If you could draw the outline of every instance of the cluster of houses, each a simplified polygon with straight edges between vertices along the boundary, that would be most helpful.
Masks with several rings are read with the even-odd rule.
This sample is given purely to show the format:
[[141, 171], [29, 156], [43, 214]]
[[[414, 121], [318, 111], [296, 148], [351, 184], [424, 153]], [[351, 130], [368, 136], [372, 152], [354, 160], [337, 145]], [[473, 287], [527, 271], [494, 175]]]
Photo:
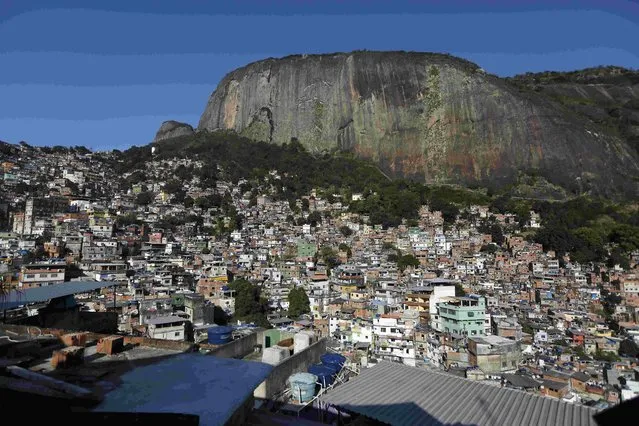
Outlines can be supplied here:
[[[201, 341], [220, 316], [234, 318], [236, 294], [228, 282], [242, 277], [258, 285], [268, 302], [270, 324], [287, 333], [311, 328], [317, 335], [328, 337], [341, 352], [364, 366], [384, 359], [426, 369], [444, 370], [451, 374], [601, 408], [639, 395], [639, 370], [636, 349], [639, 339], [639, 272], [636, 267], [639, 254], [634, 254], [631, 270], [601, 265], [580, 265], [530, 242], [517, 231], [509, 231], [514, 215], [495, 214], [485, 206], [473, 206], [453, 225], [445, 224], [441, 213], [422, 206], [417, 226], [401, 225], [387, 230], [348, 210], [348, 201], [336, 194], [330, 202], [313, 192], [295, 205], [269, 197], [268, 191], [243, 191], [243, 185], [218, 180], [213, 187], [203, 187], [196, 178], [184, 182], [184, 195], [197, 202], [187, 205], [165, 187], [179, 167], [203, 167], [199, 162], [181, 159], [148, 162], [142, 180], [126, 183], [131, 174], [114, 177], [97, 154], [65, 153], [40, 155], [33, 149], [3, 159], [5, 207], [8, 228], [0, 233], [0, 281], [7, 292], [89, 281], [109, 283], [81, 300], [81, 311], [117, 313], [118, 330], [123, 333], [170, 340]], [[309, 312], [297, 318], [288, 316], [290, 289], [303, 287], [310, 301]], [[210, 196], [226, 197], [243, 217], [238, 227], [229, 211], [196, 201]], [[492, 235], [480, 232], [479, 222], [490, 221], [506, 230], [503, 244], [494, 244]], [[5, 320], [33, 314], [33, 305], [4, 312]], [[17, 191], [17, 184], [43, 182], [40, 193]], [[526, 228], [539, 228], [541, 218], [533, 211]], [[397, 259], [408, 254], [417, 261], [407, 266], [398, 264]], [[139, 203], [139, 193], [153, 194], [149, 202]], [[168, 217], [189, 218], [167, 227]], [[213, 232], [221, 224], [229, 233]], [[320, 220], [305, 221], [311, 214]]]

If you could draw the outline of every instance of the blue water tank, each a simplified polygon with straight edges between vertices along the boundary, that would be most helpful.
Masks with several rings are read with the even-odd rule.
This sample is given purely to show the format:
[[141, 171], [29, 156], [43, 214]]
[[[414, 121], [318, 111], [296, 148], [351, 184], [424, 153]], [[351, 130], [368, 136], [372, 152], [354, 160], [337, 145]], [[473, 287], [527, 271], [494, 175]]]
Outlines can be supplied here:
[[329, 386], [333, 383], [335, 374], [336, 374], [336, 370], [323, 364], [313, 364], [308, 367], [308, 372], [315, 375], [318, 379], [317, 381], [325, 387]]
[[334, 365], [338, 366], [338, 371], [343, 367], [346, 361], [346, 359], [343, 355], [335, 353], [324, 353], [320, 358], [321, 362], [326, 365]]
[[339, 372], [342, 369], [336, 364], [320, 364], [331, 371], [333, 376], [336, 376]]
[[217, 327], [213, 327], [209, 328], [207, 333], [208, 335], [208, 344], [221, 345], [228, 343], [232, 340], [232, 334], [233, 328], [228, 326], [219, 326]]
[[308, 373], [295, 373], [289, 377], [289, 383], [292, 397], [299, 402], [307, 402], [311, 400], [315, 394], [316, 384], [318, 379], [316, 375]]

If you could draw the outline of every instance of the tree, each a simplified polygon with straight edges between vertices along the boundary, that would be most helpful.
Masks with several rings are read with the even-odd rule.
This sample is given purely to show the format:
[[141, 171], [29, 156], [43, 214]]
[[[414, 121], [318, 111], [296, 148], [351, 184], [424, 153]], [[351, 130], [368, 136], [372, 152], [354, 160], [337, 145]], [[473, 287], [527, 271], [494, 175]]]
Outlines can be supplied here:
[[225, 311], [220, 307], [216, 305], [215, 305], [213, 309], [213, 311], [214, 323], [221, 326], [224, 326], [228, 324], [228, 317]]
[[265, 326], [269, 324], [266, 318], [266, 313], [268, 309], [268, 301], [262, 297], [260, 287], [244, 279], [238, 279], [230, 282], [229, 287], [236, 292], [235, 297], [235, 309], [234, 318], [249, 322], [254, 322], [258, 325]]
[[300, 287], [297, 287], [290, 290], [288, 297], [289, 305], [288, 313], [289, 317], [294, 318], [298, 318], [302, 314], [310, 312], [310, 302], [308, 297], [304, 289]]
[[631, 339], [624, 339], [620, 344], [619, 351], [618, 351], [621, 356], [635, 357], [639, 356], [639, 346]]
[[460, 283], [455, 283], [455, 296], [458, 297], [462, 297], [466, 295], [466, 293], [463, 287]]
[[185, 196], [184, 201], [184, 207], [188, 209], [190, 209], [194, 204], [194, 200], [193, 198], [189, 196]]
[[339, 265], [340, 263], [337, 257], [337, 253], [329, 246], [323, 246], [320, 250], [318, 254], [318, 258], [322, 259], [325, 263], [327, 265], [328, 269], [332, 269]]
[[419, 261], [414, 255], [410, 254], [406, 254], [399, 257], [397, 261], [397, 265], [401, 272], [402, 272], [409, 267], [411, 267], [416, 268], [420, 266], [420, 262]]
[[493, 254], [499, 250], [499, 247], [495, 244], [486, 244], [481, 246], [480, 252], [484, 252], [486, 253]]
[[136, 198], [136, 204], [143, 205], [147, 205], [151, 203], [154, 199], [154, 195], [153, 193], [149, 191], [145, 191], [138, 194]]
[[318, 211], [313, 211], [313, 212], [309, 214], [306, 220], [312, 227], [316, 227], [318, 223], [321, 223], [322, 219], [321, 215]]
[[348, 237], [352, 235], [353, 233], [353, 231], [347, 226], [343, 226], [339, 228], [340, 231], [344, 237]]
[[613, 352], [607, 351], [603, 351], [597, 350], [594, 356], [594, 359], [599, 361], [614, 362], [619, 361], [620, 359], [618, 355]]

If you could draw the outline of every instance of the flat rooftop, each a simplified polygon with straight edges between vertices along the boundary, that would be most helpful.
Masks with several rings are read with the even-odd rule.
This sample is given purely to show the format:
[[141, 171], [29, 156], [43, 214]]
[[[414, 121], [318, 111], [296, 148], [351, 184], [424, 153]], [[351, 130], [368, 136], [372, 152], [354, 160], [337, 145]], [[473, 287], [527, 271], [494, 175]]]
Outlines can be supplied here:
[[106, 394], [105, 399], [94, 411], [103, 412], [143, 412], [192, 414], [200, 416], [200, 425], [224, 425], [247, 398], [252, 395], [255, 388], [268, 377], [273, 367], [262, 363], [210, 356], [197, 353], [186, 353], [143, 367], [137, 368], [120, 376], [121, 383], [117, 388]]

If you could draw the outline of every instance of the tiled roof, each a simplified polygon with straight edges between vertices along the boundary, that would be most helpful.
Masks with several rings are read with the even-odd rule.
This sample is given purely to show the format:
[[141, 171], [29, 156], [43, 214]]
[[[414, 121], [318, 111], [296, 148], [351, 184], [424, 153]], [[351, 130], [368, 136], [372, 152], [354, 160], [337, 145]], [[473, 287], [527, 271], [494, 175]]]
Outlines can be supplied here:
[[564, 426], [576, 425], [596, 425], [593, 415], [597, 412], [589, 407], [564, 402], [553, 398], [534, 395], [522, 391], [499, 387], [422, 369], [389, 362], [381, 362], [376, 366], [362, 370], [361, 374], [333, 390], [322, 398], [323, 402], [393, 425], [436, 425], [449, 424], [478, 425], [549, 425], [560, 424]]

